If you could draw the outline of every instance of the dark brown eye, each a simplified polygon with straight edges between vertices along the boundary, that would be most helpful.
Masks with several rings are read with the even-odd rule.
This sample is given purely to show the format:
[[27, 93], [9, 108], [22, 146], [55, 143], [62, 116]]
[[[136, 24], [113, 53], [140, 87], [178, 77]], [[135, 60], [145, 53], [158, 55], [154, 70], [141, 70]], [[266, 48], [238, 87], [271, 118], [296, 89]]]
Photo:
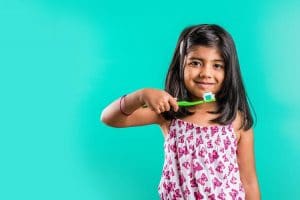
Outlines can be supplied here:
[[214, 64], [215, 68], [219, 69], [223, 68], [223, 65], [219, 64], [215, 64], [215, 66]]
[[191, 60], [190, 65], [194, 67], [198, 67], [201, 66], [201, 62], [196, 61], [192, 61]]

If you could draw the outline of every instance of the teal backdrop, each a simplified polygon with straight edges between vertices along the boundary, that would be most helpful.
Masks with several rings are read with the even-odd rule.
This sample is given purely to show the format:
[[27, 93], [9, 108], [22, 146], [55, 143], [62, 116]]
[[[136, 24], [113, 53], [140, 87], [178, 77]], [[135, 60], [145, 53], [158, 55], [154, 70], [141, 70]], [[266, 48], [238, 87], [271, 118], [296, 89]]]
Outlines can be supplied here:
[[111, 128], [100, 122], [99, 117], [102, 109], [112, 101], [124, 94], [146, 87], [163, 88], [165, 76], [180, 32], [185, 26], [202, 23], [216, 23], [227, 29], [232, 35], [236, 43], [243, 75], [248, 94], [256, 111], [255, 141], [256, 164], [263, 200], [300, 199], [299, 181], [300, 177], [300, 113], [300, 82], [299, 52], [300, 40], [300, 1], [295, 0], [213, 1], [155, 1], [37, 0], [0, 0], [0, 199], [7, 200], [84, 200], [158, 200], [157, 188], [161, 174], [163, 162], [163, 137], [159, 128], [153, 125], [130, 128]]

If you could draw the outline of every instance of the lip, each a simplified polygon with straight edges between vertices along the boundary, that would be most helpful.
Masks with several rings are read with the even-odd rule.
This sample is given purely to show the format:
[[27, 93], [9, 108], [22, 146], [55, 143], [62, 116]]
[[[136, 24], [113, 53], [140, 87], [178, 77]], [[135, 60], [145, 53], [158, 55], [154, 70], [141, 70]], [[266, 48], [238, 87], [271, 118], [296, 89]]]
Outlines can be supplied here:
[[208, 89], [214, 85], [214, 83], [204, 82], [195, 82], [197, 86], [201, 88], [202, 89]]
[[196, 82], [196, 84], [210, 85], [213, 85], [215, 83], [203, 82]]

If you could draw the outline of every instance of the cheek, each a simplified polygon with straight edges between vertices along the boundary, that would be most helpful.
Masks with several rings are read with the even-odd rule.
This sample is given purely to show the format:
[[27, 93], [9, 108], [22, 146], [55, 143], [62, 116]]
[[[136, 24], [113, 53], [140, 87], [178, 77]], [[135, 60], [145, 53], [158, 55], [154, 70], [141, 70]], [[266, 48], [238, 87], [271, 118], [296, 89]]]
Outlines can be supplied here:
[[220, 83], [221, 84], [222, 84], [225, 78], [225, 76], [224, 72], [220, 72], [218, 75], [218, 79]]
[[184, 79], [188, 81], [188, 80], [192, 79], [193, 75], [192, 70], [184, 70]]
[[191, 86], [193, 79], [193, 73], [189, 70], [185, 70], [184, 75], [184, 81], [185, 87], [189, 88]]
[[189, 78], [189, 74], [188, 70], [185, 69], [184, 72], [184, 83], [186, 83], [187, 82]]

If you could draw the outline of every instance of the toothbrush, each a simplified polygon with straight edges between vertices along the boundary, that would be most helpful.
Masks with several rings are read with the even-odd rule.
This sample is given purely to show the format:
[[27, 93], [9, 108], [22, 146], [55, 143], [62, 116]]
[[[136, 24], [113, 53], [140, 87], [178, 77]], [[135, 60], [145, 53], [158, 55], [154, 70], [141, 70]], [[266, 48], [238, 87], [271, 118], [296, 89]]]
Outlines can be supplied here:
[[190, 102], [191, 101], [179, 101], [177, 102], [178, 106], [184, 107], [198, 105], [200, 104], [212, 102], [216, 101], [214, 93], [213, 95], [212, 92], [207, 92], [203, 94], [203, 100]]
[[[211, 92], [207, 92], [203, 94], [203, 100], [195, 101], [179, 101], [177, 102], [178, 106], [183, 107], [185, 107], [197, 105], [205, 103], [213, 102], [216, 101], [215, 95]], [[143, 108], [147, 107], [147, 105], [144, 105]]]

